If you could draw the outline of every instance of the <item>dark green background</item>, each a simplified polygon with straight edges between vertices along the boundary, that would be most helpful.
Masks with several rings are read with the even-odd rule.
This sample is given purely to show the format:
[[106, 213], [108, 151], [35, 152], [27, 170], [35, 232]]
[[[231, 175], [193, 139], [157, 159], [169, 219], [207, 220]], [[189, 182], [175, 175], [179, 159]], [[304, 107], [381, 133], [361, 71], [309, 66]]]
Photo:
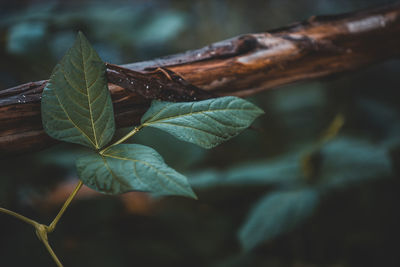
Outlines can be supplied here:
[[[249, 99], [264, 109], [267, 114], [256, 121], [255, 128], [212, 150], [206, 150], [180, 142], [158, 131], [145, 130], [133, 140], [156, 148], [171, 166], [188, 175], [199, 197], [198, 201], [177, 197], [154, 200], [145, 214], [129, 211], [119, 197], [101, 196], [88, 196], [75, 201], [49, 239], [65, 266], [193, 266], [308, 266], [400, 266], [398, 218], [400, 157], [399, 60], [393, 59], [357, 71], [261, 93]], [[4, 1], [0, 5], [0, 89], [35, 80], [47, 79], [54, 65], [72, 44], [79, 29], [84, 32], [104, 61], [118, 64], [129, 63], [201, 47], [210, 43], [245, 33], [264, 31], [306, 19], [312, 15], [335, 14], [392, 2], [380, 0], [351, 0], [183, 1]], [[50, 222], [58, 210], [58, 205], [47, 208], [31, 201], [52, 193], [57, 184], [75, 179], [74, 158], [77, 147], [63, 144], [41, 152], [0, 161], [0, 205], [45, 223]], [[0, 213], [0, 266], [55, 266], [29, 226]], [[319, 192], [315, 208], [305, 207], [296, 214], [286, 202], [285, 197], [272, 208], [263, 210], [261, 225], [269, 225], [279, 234], [264, 241], [251, 251], [245, 253], [238, 239], [238, 232], [258, 200], [265, 196], [303, 190]], [[315, 174], [307, 180], [299, 165], [305, 154], [312, 150], [321, 134], [339, 112], [344, 114], [345, 124], [337, 136], [314, 154], [312, 164]], [[309, 216], [300, 220], [307, 211]]]

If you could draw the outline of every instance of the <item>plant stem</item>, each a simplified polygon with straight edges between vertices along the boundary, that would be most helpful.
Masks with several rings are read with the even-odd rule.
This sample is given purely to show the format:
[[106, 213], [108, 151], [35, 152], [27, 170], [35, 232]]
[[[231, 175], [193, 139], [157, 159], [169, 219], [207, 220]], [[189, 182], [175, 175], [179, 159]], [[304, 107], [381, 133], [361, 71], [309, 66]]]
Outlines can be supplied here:
[[58, 222], [70, 204], [73, 199], [79, 191], [83, 184], [81, 180], [79, 182], [73, 191], [65, 202], [61, 209], [49, 226], [43, 225], [22, 215], [4, 208], [0, 208], [0, 212], [2, 212], [10, 215], [33, 226], [40, 241], [42, 241], [48, 251], [57, 265], [59, 267], [64, 267], [60, 261], [51, 247], [48, 241], [48, 233], [53, 232]]
[[26, 223], [31, 225], [36, 229], [36, 233], [40, 241], [42, 241], [58, 267], [63, 267], [63, 266], [51, 247], [48, 242], [47, 235], [48, 231], [48, 227], [37, 222], [22, 215], [4, 208], [0, 208], [0, 212], [10, 215]]
[[44, 225], [40, 224], [41, 225], [35, 225], [36, 231], [37, 234], [39, 238], [43, 243], [50, 254], [57, 265], [59, 267], [63, 267], [62, 263], [60, 261], [51, 247], [48, 241], [48, 233], [50, 233], [54, 231], [57, 224], [60, 219], [74, 198], [81, 188], [84, 182], [80, 181], [79, 181], [73, 192], [70, 195], [65, 202], [57, 215], [54, 219], [49, 226]]
[[83, 184], [82, 181], [79, 181], [79, 182], [74, 190], [65, 202], [63, 206], [57, 215], [48, 227], [47, 230], [48, 234], [49, 233], [53, 232], [56, 226], [56, 225], [70, 204], [73, 199], [79, 191]]
[[37, 224], [35, 225], [36, 233], [40, 241], [42, 241], [49, 253], [50, 254], [57, 265], [59, 267], [63, 267], [62, 263], [60, 261], [51, 247], [48, 241], [48, 226], [41, 224]]
[[109, 146], [105, 148], [99, 152], [101, 155], [106, 151], [113, 146], [120, 144], [124, 142], [128, 139], [130, 138], [137, 133], [140, 129], [144, 127], [144, 125], [140, 125], [134, 128], [134, 129], [117, 141]]
[[17, 213], [4, 208], [1, 208], [0, 206], [0, 212], [6, 213], [7, 214], [13, 216], [18, 219], [35, 227], [38, 223], [37, 222], [22, 215]]
[[57, 265], [59, 267], [63, 267], [62, 263], [60, 261], [49, 244], [47, 240], [42, 242], [44, 243], [44, 244], [50, 254]]

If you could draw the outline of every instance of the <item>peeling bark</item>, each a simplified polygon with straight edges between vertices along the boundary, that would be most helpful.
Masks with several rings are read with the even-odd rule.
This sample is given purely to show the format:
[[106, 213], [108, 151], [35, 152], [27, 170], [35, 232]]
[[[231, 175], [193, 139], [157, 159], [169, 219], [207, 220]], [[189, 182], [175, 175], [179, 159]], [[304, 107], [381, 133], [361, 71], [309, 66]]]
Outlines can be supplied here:
[[[213, 44], [200, 49], [149, 61], [134, 63], [121, 66], [134, 72], [125, 71], [114, 65], [108, 65], [109, 87], [112, 95], [117, 123], [117, 127], [130, 126], [138, 123], [141, 116], [147, 109], [152, 99], [159, 98], [174, 101], [184, 101], [188, 99], [203, 99], [213, 96], [235, 95], [243, 97], [288, 84], [352, 70], [380, 61], [400, 56], [400, 2], [394, 5], [334, 16], [312, 17], [306, 21], [263, 33], [247, 34]], [[34, 151], [48, 146], [56, 142], [46, 135], [42, 128], [40, 113], [40, 103], [41, 93], [46, 81], [37, 81], [0, 91], [0, 156]], [[164, 88], [164, 90], [146, 92], [144, 88], [133, 84], [141, 77], [145, 79], [151, 78], [153, 83]], [[179, 90], [159, 73], [154, 71], [158, 68], [162, 68], [172, 75], [178, 74], [171, 80], [178, 82], [178, 76], [187, 81]]]

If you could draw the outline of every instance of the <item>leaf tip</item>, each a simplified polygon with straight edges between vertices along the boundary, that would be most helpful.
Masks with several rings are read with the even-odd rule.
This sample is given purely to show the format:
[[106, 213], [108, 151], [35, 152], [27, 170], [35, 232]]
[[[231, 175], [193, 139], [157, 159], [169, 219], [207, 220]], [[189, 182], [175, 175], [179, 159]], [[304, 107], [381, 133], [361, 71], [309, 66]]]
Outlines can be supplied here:
[[84, 35], [82, 31], [80, 30], [79, 30], [77, 35], [79, 39], [80, 38], [85, 36]]
[[198, 200], [198, 198], [194, 191], [193, 191], [191, 187], [188, 187], [186, 191], [185, 189], [185, 193], [182, 195], [193, 199], [195, 200]]
[[257, 116], [257, 117], [265, 114], [265, 111], [256, 105], [254, 104], [252, 104], [254, 107], [255, 112]]
[[82, 43], [80, 42], [87, 43], [89, 44], [89, 42], [84, 34], [81, 30], [79, 30], [77, 35], [76, 42], [77, 43]]
[[192, 193], [191, 198], [195, 200], [198, 200], [198, 196], [192, 191]]

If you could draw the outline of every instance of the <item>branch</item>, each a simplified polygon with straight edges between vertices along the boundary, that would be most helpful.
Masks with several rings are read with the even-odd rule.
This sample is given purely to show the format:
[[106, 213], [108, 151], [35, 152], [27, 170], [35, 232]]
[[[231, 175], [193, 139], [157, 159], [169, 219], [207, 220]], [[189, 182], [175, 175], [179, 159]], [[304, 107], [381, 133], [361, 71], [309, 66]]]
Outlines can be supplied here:
[[[203, 99], [211, 96], [234, 95], [242, 97], [295, 82], [323, 77], [333, 74], [356, 69], [379, 61], [400, 56], [400, 2], [393, 5], [335, 16], [313, 17], [306, 21], [283, 28], [263, 33], [247, 34], [213, 44], [200, 49], [149, 61], [130, 64], [121, 66], [134, 71], [130, 74], [111, 64], [107, 72], [118, 127], [131, 126], [137, 124], [153, 98], [167, 98], [172, 101], [182, 101], [186, 99]], [[0, 156], [15, 154], [41, 149], [56, 142], [46, 135], [42, 128], [40, 113], [40, 100], [42, 91], [46, 81], [37, 81], [0, 91]], [[160, 67], [169, 73], [174, 73], [193, 85], [188, 92], [174, 94], [171, 86], [165, 90], [147, 92], [133, 83], [142, 77], [150, 77], [152, 82], [168, 87], [168, 84], [156, 80], [162, 78], [162, 74], [154, 71]], [[193, 90], [197, 87], [204, 90]]]

